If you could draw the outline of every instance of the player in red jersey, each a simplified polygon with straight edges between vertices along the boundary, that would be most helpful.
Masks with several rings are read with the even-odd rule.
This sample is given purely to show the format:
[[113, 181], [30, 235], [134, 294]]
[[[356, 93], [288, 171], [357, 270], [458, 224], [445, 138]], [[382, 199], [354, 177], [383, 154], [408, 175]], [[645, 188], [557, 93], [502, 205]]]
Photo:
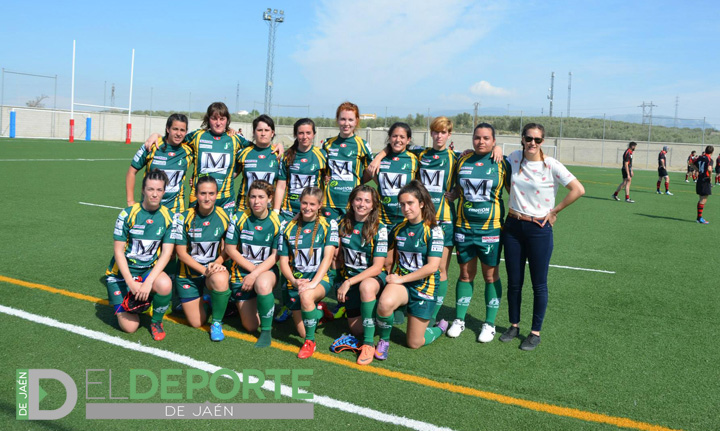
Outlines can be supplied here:
[[707, 146], [704, 153], [694, 162], [698, 173], [698, 177], [696, 187], [696, 192], [699, 196], [699, 200], [697, 206], [697, 222], [703, 224], [707, 224], [710, 223], [703, 218], [703, 210], [708, 196], [711, 195], [711, 185], [710, 181], [712, 177], [712, 166], [713, 162], [712, 155], [714, 151], [714, 146]]
[[612, 197], [619, 202], [618, 192], [624, 187], [625, 189], [625, 201], [629, 203], [635, 203], [629, 196], [630, 186], [633, 176], [632, 163], [633, 153], [637, 145], [636, 142], [630, 142], [627, 149], [623, 155], [623, 164], [621, 169], [623, 181], [618, 186]]

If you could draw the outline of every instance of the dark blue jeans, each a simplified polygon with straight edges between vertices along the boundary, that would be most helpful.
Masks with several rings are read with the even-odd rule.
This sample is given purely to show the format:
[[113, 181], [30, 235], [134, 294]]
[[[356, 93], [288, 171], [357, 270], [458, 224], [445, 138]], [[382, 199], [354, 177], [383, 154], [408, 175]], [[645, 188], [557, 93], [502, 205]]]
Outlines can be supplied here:
[[529, 266], [534, 296], [532, 331], [540, 331], [543, 323], [548, 301], [547, 277], [550, 260], [553, 248], [553, 235], [552, 226], [547, 222], [543, 228], [536, 223], [528, 221], [522, 221], [508, 217], [503, 228], [503, 239], [506, 271], [508, 275], [507, 290], [507, 295], [510, 323], [516, 324], [520, 322], [520, 314], [526, 258]]

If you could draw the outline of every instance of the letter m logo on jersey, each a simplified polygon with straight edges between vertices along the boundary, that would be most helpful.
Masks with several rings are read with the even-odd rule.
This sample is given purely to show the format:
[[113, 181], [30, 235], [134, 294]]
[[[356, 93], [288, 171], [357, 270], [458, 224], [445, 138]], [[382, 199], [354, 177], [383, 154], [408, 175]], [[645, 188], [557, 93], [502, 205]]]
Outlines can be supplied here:
[[379, 175], [380, 186], [385, 196], [394, 196], [398, 195], [399, 191], [406, 183], [407, 179], [407, 175], [403, 173], [394, 173], [384, 172]]
[[309, 273], [316, 272], [319, 267], [320, 261], [320, 256], [321, 250], [316, 248], [313, 251], [312, 256], [309, 249], [298, 249], [297, 254], [295, 260], [295, 266], [297, 270], [303, 273]]
[[432, 170], [420, 169], [420, 179], [423, 184], [429, 192], [443, 192], [442, 185], [443, 187], [444, 176], [445, 172], [441, 170]]
[[399, 257], [399, 264], [404, 268], [412, 272], [419, 270], [423, 265], [422, 257], [420, 253], [412, 252], [398, 251]]
[[313, 182], [314, 176], [312, 175], [290, 174], [290, 193], [295, 194], [301, 194], [304, 189], [308, 187], [313, 187]]
[[254, 264], [258, 264], [266, 260], [270, 255], [270, 247], [247, 244], [242, 244], [242, 255], [247, 259]]
[[194, 242], [190, 243], [190, 255], [198, 262], [202, 264], [207, 264], [213, 261], [217, 258], [217, 253], [219, 246], [219, 241], [212, 242]]
[[367, 259], [367, 255], [363, 252], [357, 251], [343, 247], [345, 264], [349, 267], [362, 270], [367, 269], [368, 265]]
[[470, 178], [462, 178], [461, 183], [465, 199], [471, 202], [482, 202], [490, 200], [490, 192], [493, 187], [493, 180]]
[[230, 166], [230, 154], [224, 153], [203, 152], [201, 158], [201, 173], [213, 173], [226, 174], [228, 169]]
[[180, 170], [163, 170], [168, 177], [168, 184], [166, 188], [166, 193], [174, 193], [179, 191], [181, 181], [183, 177], [184, 171]]
[[249, 191], [249, 189], [253, 182], [257, 180], [262, 180], [268, 182], [269, 184], [273, 184], [275, 174], [271, 172], [262, 172], [259, 171], [255, 172], [248, 172], [247, 190]]
[[352, 162], [348, 161], [330, 160], [329, 164], [332, 174], [332, 179], [344, 181], [353, 181], [352, 166]]
[[153, 240], [133, 239], [131, 245], [130, 252], [125, 256], [129, 259], [135, 259], [143, 261], [147, 261], [151, 260], [156, 253], [158, 249], [160, 244], [160, 240]]

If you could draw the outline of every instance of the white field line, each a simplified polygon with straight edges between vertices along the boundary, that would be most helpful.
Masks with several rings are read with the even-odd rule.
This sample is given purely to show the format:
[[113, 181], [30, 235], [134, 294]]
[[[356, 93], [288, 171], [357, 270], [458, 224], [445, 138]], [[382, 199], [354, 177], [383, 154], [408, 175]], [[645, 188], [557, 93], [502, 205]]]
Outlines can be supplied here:
[[123, 208], [112, 206], [103, 205], [90, 203], [82, 202], [78, 202], [79, 204], [91, 206], [106, 208], [122, 210]]
[[[191, 357], [125, 340], [121, 338], [75, 325], [66, 323], [44, 316], [34, 314], [7, 306], [0, 305], [0, 313], [18, 317], [33, 322], [60, 329], [92, 339], [114, 345], [125, 349], [148, 354], [210, 373], [214, 372], [223, 368]], [[313, 398], [305, 401], [369, 418], [378, 421], [402, 426], [420, 431], [431, 430], [452, 430], [428, 423], [408, 418], [382, 412], [324, 396], [313, 394]], [[267, 379], [261, 387], [268, 391], [275, 392], [275, 382]], [[292, 387], [281, 384], [281, 395], [292, 398]], [[249, 383], [255, 383], [259, 380], [253, 376], [249, 376]], [[243, 373], [237, 373], [238, 377], [243, 381]], [[307, 394], [308, 392], [298, 388], [299, 393]]]
[[101, 158], [95, 159], [77, 158], [75, 159], [0, 159], [0, 162], [48, 162], [71, 161], [86, 161], [90, 162], [97, 161], [115, 161], [130, 160], [126, 158], [106, 158], [108, 159]]
[[[616, 272], [615, 271], [611, 271], [596, 269], [577, 267], [550, 264], [549, 266], [552, 267], [556, 268], [574, 270], [581, 271], [594, 272], [610, 274], [616, 274]], [[505, 261], [505, 259], [501, 257], [501, 261]], [[453, 252], [453, 254], [457, 254], [457, 252]]]

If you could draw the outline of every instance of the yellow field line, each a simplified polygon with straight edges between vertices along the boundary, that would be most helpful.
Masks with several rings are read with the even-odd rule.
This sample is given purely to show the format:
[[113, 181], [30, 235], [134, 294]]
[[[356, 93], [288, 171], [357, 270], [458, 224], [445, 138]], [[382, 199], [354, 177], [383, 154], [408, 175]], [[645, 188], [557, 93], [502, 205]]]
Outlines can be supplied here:
[[[521, 399], [449, 383], [440, 382], [427, 378], [373, 366], [360, 366], [354, 362], [324, 353], [316, 352], [312, 358], [322, 361], [385, 377], [451, 392], [520, 407], [549, 414], [626, 428], [650, 431], [674, 431], [673, 429], [648, 423], [641, 422], [626, 418], [612, 416], [544, 403]], [[64, 290], [36, 283], [29, 282], [0, 275], [0, 282], [7, 283], [48, 292], [103, 305], [109, 305], [107, 300]], [[226, 336], [253, 343], [258, 339], [248, 334], [244, 334], [233, 330], [225, 330]], [[297, 353], [298, 347], [272, 340], [271, 347], [293, 353]], [[166, 315], [165, 319], [180, 324], [189, 324], [185, 319]], [[208, 332], [209, 328], [205, 326], [199, 329]]]

